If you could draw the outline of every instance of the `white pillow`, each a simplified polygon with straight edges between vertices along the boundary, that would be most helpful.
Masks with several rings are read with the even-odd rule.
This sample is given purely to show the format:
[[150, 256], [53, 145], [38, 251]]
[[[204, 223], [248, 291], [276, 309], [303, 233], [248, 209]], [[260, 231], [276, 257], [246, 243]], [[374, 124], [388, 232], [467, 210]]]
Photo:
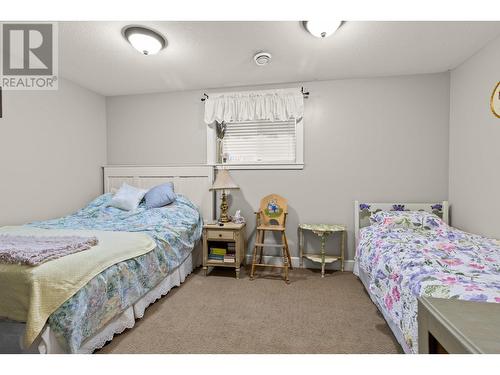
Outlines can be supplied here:
[[145, 195], [147, 190], [137, 188], [129, 185], [124, 182], [120, 188], [113, 197], [109, 205], [123, 210], [129, 211], [137, 209], [138, 205]]

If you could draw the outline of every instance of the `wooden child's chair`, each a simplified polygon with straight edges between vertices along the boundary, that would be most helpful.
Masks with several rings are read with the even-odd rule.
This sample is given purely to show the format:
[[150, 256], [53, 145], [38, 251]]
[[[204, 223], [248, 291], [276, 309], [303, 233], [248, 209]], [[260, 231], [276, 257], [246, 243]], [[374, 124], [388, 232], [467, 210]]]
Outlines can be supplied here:
[[[292, 269], [290, 253], [286, 236], [287, 200], [276, 194], [272, 194], [263, 198], [260, 203], [259, 211], [255, 212], [256, 216], [256, 238], [253, 253], [251, 272], [250, 279], [253, 280], [256, 267], [274, 267], [284, 269], [286, 283], [289, 283], [288, 272], [288, 268]], [[266, 264], [262, 263], [263, 251], [263, 247], [280, 247], [282, 251], [283, 265]], [[270, 231], [274, 233], [279, 232], [281, 239], [281, 244], [264, 244], [266, 231]], [[259, 250], [259, 261], [257, 262], [257, 253]]]

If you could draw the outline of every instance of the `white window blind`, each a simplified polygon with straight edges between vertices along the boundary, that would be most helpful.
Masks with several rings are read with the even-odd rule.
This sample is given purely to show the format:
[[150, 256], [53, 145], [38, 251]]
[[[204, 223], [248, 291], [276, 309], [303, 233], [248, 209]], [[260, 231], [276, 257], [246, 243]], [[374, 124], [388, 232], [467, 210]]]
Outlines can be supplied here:
[[270, 121], [240, 122], [228, 123], [222, 143], [222, 155], [225, 156], [227, 164], [232, 164], [284, 163], [296, 163], [296, 146], [297, 140], [295, 119], [290, 121]]

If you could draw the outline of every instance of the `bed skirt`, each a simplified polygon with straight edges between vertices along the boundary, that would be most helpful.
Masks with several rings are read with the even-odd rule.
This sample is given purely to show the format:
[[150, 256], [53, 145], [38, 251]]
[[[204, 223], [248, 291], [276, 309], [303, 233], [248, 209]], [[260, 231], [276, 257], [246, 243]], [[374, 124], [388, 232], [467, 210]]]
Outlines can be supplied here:
[[[95, 334], [84, 341], [77, 353], [82, 354], [87, 354], [91, 353], [97, 349], [101, 348], [117, 334], [121, 333], [125, 330], [131, 328], [135, 325], [135, 320], [142, 318], [147, 307], [168, 293], [173, 287], [180, 286], [185, 280], [188, 275], [197, 267], [201, 265], [202, 255], [200, 243], [198, 244], [193, 251], [176, 269], [163, 279], [160, 283], [141, 298], [134, 304], [115, 317], [105, 326]], [[66, 352], [59, 344], [56, 338], [48, 325], [46, 325], [39, 336], [28, 350], [23, 350], [21, 345], [24, 329], [24, 323], [4, 321], [0, 323], [0, 353], [30, 353], [53, 354], [62, 354]]]

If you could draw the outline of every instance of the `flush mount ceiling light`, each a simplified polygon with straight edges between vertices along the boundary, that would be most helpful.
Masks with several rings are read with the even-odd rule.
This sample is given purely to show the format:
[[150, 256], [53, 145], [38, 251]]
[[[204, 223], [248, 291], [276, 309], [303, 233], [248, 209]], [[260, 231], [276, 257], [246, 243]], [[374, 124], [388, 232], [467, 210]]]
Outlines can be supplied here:
[[254, 60], [257, 66], [262, 66], [266, 65], [270, 63], [272, 57], [270, 53], [264, 52], [260, 52], [256, 54], [255, 53]]
[[314, 36], [322, 39], [327, 37], [332, 34], [342, 25], [342, 21], [303, 21], [303, 26], [308, 32]]
[[157, 32], [147, 28], [140, 26], [128, 26], [123, 29], [123, 35], [127, 40], [134, 48], [140, 52], [145, 55], [152, 55], [156, 54], [166, 46], [167, 42], [165, 38]]

